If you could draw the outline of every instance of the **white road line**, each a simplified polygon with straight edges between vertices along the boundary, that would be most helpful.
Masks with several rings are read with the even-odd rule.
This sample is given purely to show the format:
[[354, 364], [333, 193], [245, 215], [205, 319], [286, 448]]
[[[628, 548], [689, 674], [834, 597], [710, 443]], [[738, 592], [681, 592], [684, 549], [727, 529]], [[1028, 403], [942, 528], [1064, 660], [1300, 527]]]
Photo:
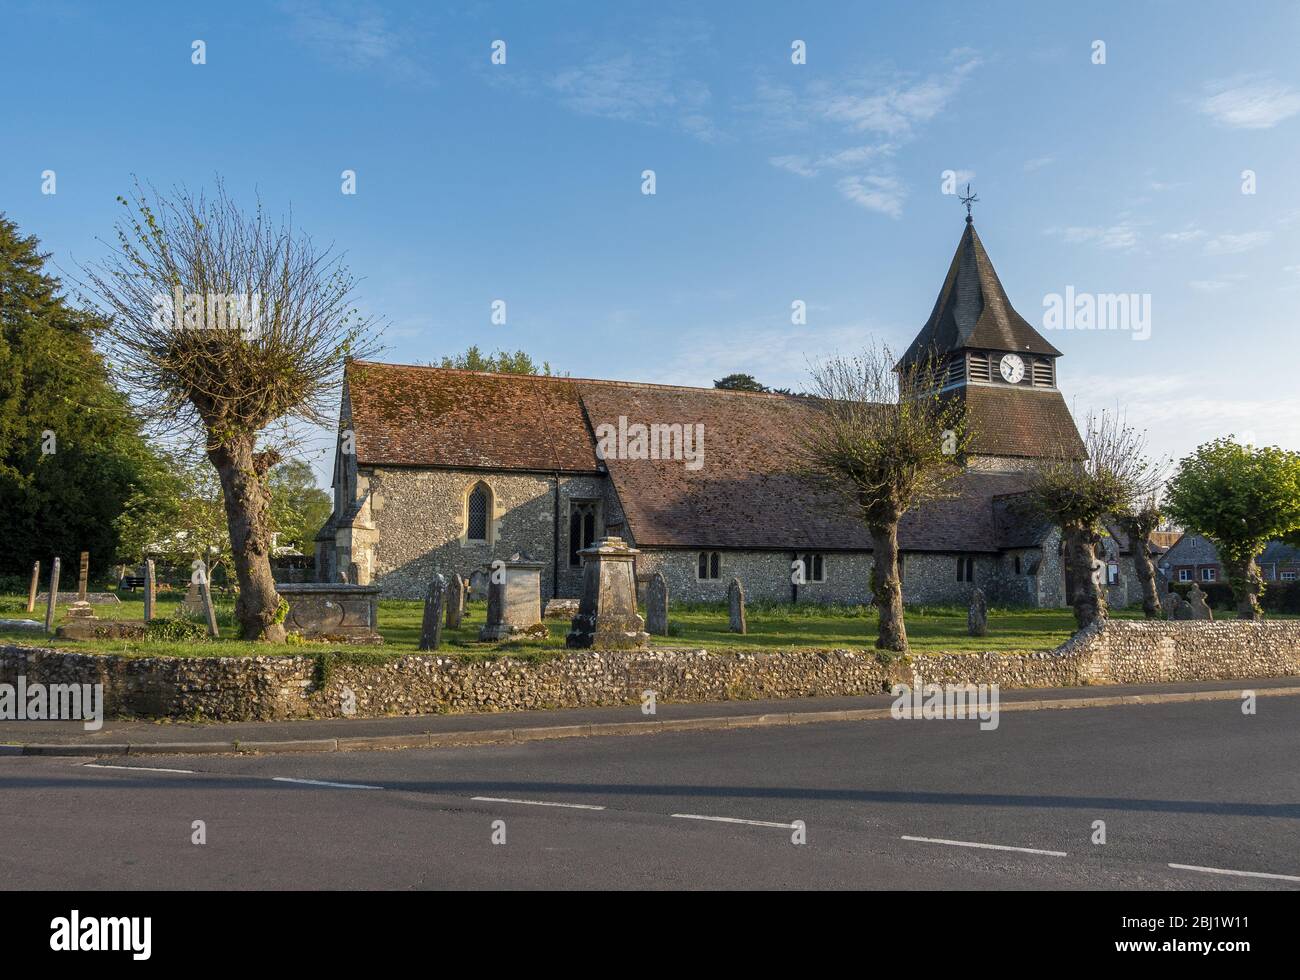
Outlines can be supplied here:
[[675, 813], [670, 816], [676, 818], [700, 820], [787, 829], [797, 829], [796, 825], [778, 822], [762, 821], [728, 817], [705, 815]]
[[164, 768], [156, 768], [137, 766], [128, 766], [104, 764], [84, 763], [81, 767], [105, 769], [152, 772], [186, 774], [195, 774], [192, 770]]
[[1066, 852], [1028, 848], [994, 844], [961, 841], [902, 835], [903, 840], [982, 849], [987, 849], [1061, 857], [1068, 856]]
[[555, 802], [526, 800], [505, 798], [473, 797], [473, 801], [505, 803], [578, 809], [602, 811], [607, 809], [603, 806]]
[[284, 777], [273, 777], [273, 781], [278, 781], [299, 784], [335, 788], [377, 790], [383, 790], [382, 786], [377, 786], [334, 782]]
[[1271, 873], [1255, 872], [1215, 868], [1169, 863], [1168, 868], [1196, 871], [1214, 874], [1271, 879], [1300, 882], [1300, 876], [1295, 876]]

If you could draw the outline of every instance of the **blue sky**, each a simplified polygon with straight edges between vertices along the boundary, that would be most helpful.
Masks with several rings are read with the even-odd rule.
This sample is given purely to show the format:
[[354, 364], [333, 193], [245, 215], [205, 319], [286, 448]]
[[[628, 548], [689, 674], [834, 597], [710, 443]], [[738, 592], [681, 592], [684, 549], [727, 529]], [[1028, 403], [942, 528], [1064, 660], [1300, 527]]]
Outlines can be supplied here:
[[[388, 320], [386, 361], [429, 361], [467, 347], [522, 349], [572, 375], [699, 385], [738, 370], [775, 386], [802, 387], [809, 361], [879, 340], [901, 350], [927, 318], [962, 229], [963, 207], [941, 187], [945, 170], [974, 183], [976, 224], [1016, 308], [1037, 325], [1053, 292], [1149, 294], [1150, 338], [1123, 331], [1054, 331], [1061, 385], [1076, 414], [1118, 406], [1171, 457], [1228, 431], [1300, 449], [1295, 306], [1300, 299], [1300, 5], [1291, 2], [1042, 4], [854, 3], [465, 3], [30, 3], [2, 0], [0, 50], [10, 83], [0, 117], [0, 207], [69, 268], [99, 256], [133, 173], [158, 185], [207, 186], [219, 172], [235, 196], [286, 211], [317, 239], [345, 248], [367, 310]], [[357, 194], [340, 193], [342, 170], [357, 172]], [[807, 303], [807, 325], [790, 324], [792, 301]], [[507, 324], [490, 323], [494, 299], [507, 301]], [[57, 173], [57, 194], [41, 194], [43, 170]], [[506, 64], [490, 63], [492, 41], [506, 41]], [[806, 42], [806, 65], [791, 64], [792, 41]], [[206, 42], [206, 64], [191, 64], [193, 41]], [[642, 194], [643, 170], [655, 170], [656, 194]], [[1254, 172], [1255, 194], [1242, 193], [1245, 170]]]

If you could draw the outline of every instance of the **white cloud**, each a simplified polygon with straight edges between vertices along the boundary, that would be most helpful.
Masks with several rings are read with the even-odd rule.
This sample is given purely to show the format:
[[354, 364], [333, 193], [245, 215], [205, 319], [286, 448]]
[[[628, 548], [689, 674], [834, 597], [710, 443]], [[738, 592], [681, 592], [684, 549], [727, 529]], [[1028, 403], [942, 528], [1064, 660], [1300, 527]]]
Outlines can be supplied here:
[[768, 161], [774, 166], [804, 177], [814, 177], [827, 170], [835, 170], [840, 171], [859, 166], [872, 160], [890, 156], [896, 148], [894, 144], [886, 143], [875, 145], [867, 145], [852, 147], [815, 158], [800, 154], [773, 157]]
[[656, 125], [670, 122], [695, 137], [708, 141], [716, 137], [717, 131], [708, 110], [712, 94], [705, 83], [681, 75], [675, 58], [662, 48], [653, 47], [637, 54], [625, 52], [607, 56], [595, 56], [580, 64], [553, 74], [545, 83], [565, 107], [580, 114]]
[[1052, 155], [1048, 155], [1031, 159], [1025, 162], [1022, 168], [1025, 173], [1033, 172], [1051, 164], [1055, 161], [1056, 157]]
[[1217, 255], [1236, 254], [1248, 251], [1268, 242], [1272, 236], [1271, 232], [1264, 231], [1235, 234], [1224, 234], [1215, 236], [1206, 242], [1204, 252], [1209, 255]]
[[1207, 233], [1200, 228], [1190, 227], [1180, 231], [1165, 233], [1161, 235], [1161, 241], [1171, 245], [1180, 245], [1202, 240], [1207, 237]]
[[878, 87], [863, 81], [850, 82], [840, 91], [818, 90], [810, 98], [810, 109], [828, 121], [840, 124], [853, 131], [870, 131], [901, 137], [910, 135], [917, 125], [930, 121], [952, 100], [966, 78], [981, 62], [977, 57], [968, 56], [947, 74], [935, 74], [919, 80], [897, 79]]
[[896, 178], [881, 176], [847, 176], [840, 179], [836, 185], [841, 194], [847, 199], [869, 210], [878, 211], [896, 219], [901, 217], [902, 205], [906, 197], [906, 191]]
[[292, 0], [281, 5], [281, 9], [290, 17], [290, 31], [298, 41], [313, 50], [321, 59], [350, 70], [379, 70], [403, 82], [426, 86], [434, 83], [434, 78], [415, 49], [419, 35], [408, 25], [391, 25], [382, 12], [307, 0]]
[[1300, 92], [1282, 83], [1254, 76], [1245, 76], [1209, 84], [1206, 88], [1209, 93], [1200, 104], [1200, 110], [1221, 125], [1233, 128], [1266, 129], [1300, 112]]
[[1131, 222], [1121, 222], [1110, 226], [1075, 226], [1048, 229], [1046, 233], [1054, 235], [1069, 244], [1094, 244], [1101, 248], [1109, 250], [1132, 250], [1139, 242], [1139, 232]]

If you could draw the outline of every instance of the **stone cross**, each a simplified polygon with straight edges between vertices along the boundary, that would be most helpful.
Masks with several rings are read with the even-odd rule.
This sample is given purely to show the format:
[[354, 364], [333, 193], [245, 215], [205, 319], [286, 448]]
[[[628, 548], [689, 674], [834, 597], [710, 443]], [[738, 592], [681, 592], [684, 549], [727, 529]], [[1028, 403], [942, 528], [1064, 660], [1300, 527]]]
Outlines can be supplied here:
[[31, 614], [34, 610], [37, 592], [39, 582], [40, 564], [39, 560], [34, 562], [32, 572], [29, 589], [29, 593], [26, 611]]
[[458, 573], [453, 573], [447, 597], [446, 612], [446, 628], [451, 629], [459, 629], [462, 623], [465, 607], [466, 583]]
[[426, 593], [419, 649], [423, 651], [439, 649], [441, 641], [442, 623], [448, 588], [447, 581], [443, 575], [439, 574], [432, 579]]
[[666, 581], [661, 572], [656, 571], [651, 578], [646, 591], [646, 632], [655, 635], [668, 635], [668, 609], [669, 593]]
[[52, 564], [50, 585], [48, 597], [45, 624], [46, 633], [52, 632], [58, 593], [61, 559], [55, 556]]
[[145, 572], [144, 619], [146, 623], [152, 620], [155, 611], [156, 583], [156, 576], [155, 563], [153, 559], [145, 559]]
[[87, 601], [88, 574], [89, 564], [89, 554], [87, 550], [80, 553], [78, 589], [78, 601], [83, 603]]
[[988, 631], [988, 619], [987, 604], [983, 589], [975, 588], [972, 592], [968, 615], [968, 632], [970, 636], [977, 637], [987, 636]]
[[737, 577], [733, 579], [728, 588], [729, 622], [729, 631], [734, 633], [747, 634], [747, 623], [745, 609], [745, 602], [743, 586]]
[[619, 536], [607, 536], [578, 552], [583, 561], [583, 589], [578, 612], [566, 637], [566, 647], [573, 649], [638, 649], [645, 646], [648, 639], [644, 622], [637, 609], [634, 563], [638, 551], [630, 547]]

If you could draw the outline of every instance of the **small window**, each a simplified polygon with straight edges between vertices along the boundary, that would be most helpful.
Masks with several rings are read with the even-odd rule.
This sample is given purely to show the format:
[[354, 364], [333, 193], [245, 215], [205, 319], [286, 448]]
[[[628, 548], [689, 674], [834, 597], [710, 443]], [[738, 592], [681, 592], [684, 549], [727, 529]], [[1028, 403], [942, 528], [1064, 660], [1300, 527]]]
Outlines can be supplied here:
[[962, 582], [973, 582], [973, 557], [967, 556], [958, 556], [957, 561], [957, 581]]
[[720, 556], [719, 552], [702, 552], [698, 554], [697, 577], [701, 580], [716, 580], [721, 578]]
[[823, 555], [819, 553], [805, 553], [800, 556], [804, 567], [804, 577], [807, 582], [824, 582], [824, 572]]
[[488, 541], [488, 516], [490, 500], [490, 491], [484, 483], [478, 483], [471, 492], [468, 500], [466, 538], [471, 541], [484, 542]]
[[1110, 562], [1107, 567], [1107, 581], [1108, 585], [1116, 585], [1119, 580], [1119, 568], [1118, 564], [1114, 562]]
[[1216, 569], [1212, 568], [1203, 568], [1201, 571], [1202, 577], [1202, 581], [1207, 582], [1212, 582], [1216, 581], [1217, 575]]
[[1178, 578], [1180, 582], [1188, 582], [1192, 581], [1192, 570], [1187, 568], [1182, 568], [1178, 570]]
[[1022, 574], [1022, 565], [1021, 558], [1018, 554], [1014, 559], [1014, 572], [1017, 576]]
[[569, 543], [569, 563], [573, 568], [582, 564], [579, 551], [590, 546], [596, 539], [597, 502], [588, 500], [575, 500], [570, 502]]
[[1297, 581], [1297, 572], [1292, 570], [1281, 571], [1281, 581], [1292, 582]]

